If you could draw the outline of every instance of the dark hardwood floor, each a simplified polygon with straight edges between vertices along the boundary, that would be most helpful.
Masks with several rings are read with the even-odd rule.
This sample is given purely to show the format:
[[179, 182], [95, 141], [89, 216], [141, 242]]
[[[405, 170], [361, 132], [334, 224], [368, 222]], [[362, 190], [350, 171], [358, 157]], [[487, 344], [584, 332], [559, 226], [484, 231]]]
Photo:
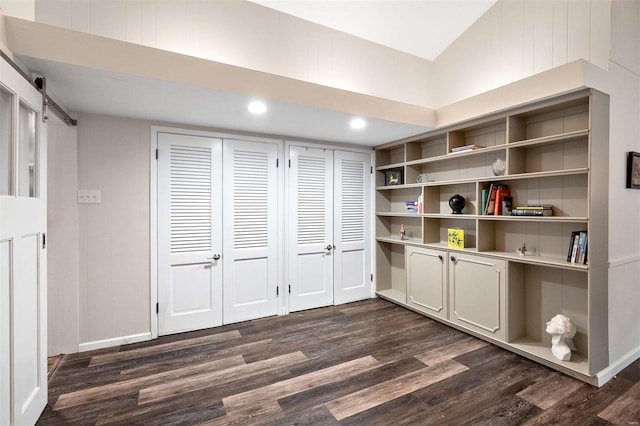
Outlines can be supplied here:
[[600, 389], [574, 379], [383, 300], [374, 299], [340, 306], [324, 308], [165, 337], [153, 341], [63, 356], [49, 380], [49, 403], [38, 424], [271, 424], [275, 425], [304, 424], [334, 425], [451, 424], [498, 425], [502, 424], [637, 425], [640, 419], [640, 360], [634, 363]]

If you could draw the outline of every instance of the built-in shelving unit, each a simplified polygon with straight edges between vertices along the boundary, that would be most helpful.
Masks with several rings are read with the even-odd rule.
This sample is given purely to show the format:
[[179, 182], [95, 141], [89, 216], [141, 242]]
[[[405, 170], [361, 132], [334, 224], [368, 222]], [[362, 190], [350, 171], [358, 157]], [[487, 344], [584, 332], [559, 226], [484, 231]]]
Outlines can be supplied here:
[[[606, 298], [598, 299], [607, 290], [598, 281], [606, 282], [608, 208], [607, 197], [596, 197], [608, 190], [608, 96], [594, 90], [586, 89], [531, 103], [400, 141], [376, 147], [376, 199], [377, 295], [489, 340], [589, 382], [596, 383], [595, 375], [608, 365], [606, 326], [607, 316]], [[507, 185], [515, 205], [552, 204], [552, 216], [531, 216], [485, 215], [482, 211], [482, 194], [493, 184]], [[558, 312], [569, 316], [577, 327], [574, 352], [570, 362], [559, 361], [550, 353], [551, 337], [545, 331], [546, 322]], [[573, 231], [587, 231], [589, 236], [589, 265], [566, 261]], [[440, 305], [441, 301], [422, 300], [433, 294], [441, 294], [440, 285], [431, 281], [439, 276], [438, 263], [445, 271], [447, 309], [437, 312], [422, 307]], [[448, 228], [464, 229], [464, 248], [449, 249], [447, 239]], [[462, 214], [452, 214], [448, 200], [457, 193], [467, 200]], [[385, 185], [385, 171], [401, 169], [404, 179], [401, 185]], [[420, 195], [423, 201], [422, 213], [407, 213], [406, 201], [417, 201]], [[496, 176], [491, 167], [497, 157], [507, 166], [504, 175]], [[469, 144], [475, 148], [460, 152], [452, 152]], [[517, 250], [524, 245], [528, 249], [524, 256]], [[406, 239], [400, 237], [401, 226], [405, 229]], [[430, 266], [421, 265], [421, 260], [427, 261]]]

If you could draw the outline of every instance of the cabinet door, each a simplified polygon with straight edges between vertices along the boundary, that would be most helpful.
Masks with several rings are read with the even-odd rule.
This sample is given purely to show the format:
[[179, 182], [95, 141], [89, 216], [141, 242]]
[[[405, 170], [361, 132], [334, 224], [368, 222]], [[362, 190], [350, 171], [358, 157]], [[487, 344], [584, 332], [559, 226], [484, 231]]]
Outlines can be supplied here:
[[446, 252], [417, 247], [407, 246], [407, 303], [414, 308], [422, 312], [442, 318], [447, 320], [448, 312], [447, 304], [446, 269], [447, 262], [445, 262]]
[[449, 264], [450, 320], [470, 330], [501, 340], [505, 339], [505, 261], [488, 257], [464, 254], [450, 253]]

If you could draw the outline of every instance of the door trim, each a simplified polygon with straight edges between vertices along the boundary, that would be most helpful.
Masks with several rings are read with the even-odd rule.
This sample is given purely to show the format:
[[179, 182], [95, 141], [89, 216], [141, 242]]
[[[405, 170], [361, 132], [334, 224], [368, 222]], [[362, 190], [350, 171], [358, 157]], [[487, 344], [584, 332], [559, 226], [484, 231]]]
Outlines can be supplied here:
[[[158, 165], [156, 159], [156, 151], [158, 147], [158, 133], [170, 133], [191, 136], [197, 136], [222, 139], [224, 145], [225, 141], [238, 140], [257, 142], [276, 143], [278, 147], [278, 156], [281, 165], [278, 171], [278, 241], [279, 245], [278, 250], [278, 280], [281, 296], [285, 293], [283, 286], [283, 248], [282, 240], [284, 224], [282, 210], [282, 196], [284, 185], [284, 176], [283, 145], [282, 140], [262, 137], [246, 136], [238, 134], [196, 130], [186, 128], [151, 125], [150, 134], [150, 148], [149, 152], [150, 164], [150, 233], [150, 303], [149, 307], [150, 321], [150, 338], [155, 339], [159, 337], [158, 318], [155, 307], [158, 302], [158, 240], [157, 236], [158, 220]], [[277, 310], [279, 315], [284, 314], [283, 303], [284, 297], [279, 297]]]

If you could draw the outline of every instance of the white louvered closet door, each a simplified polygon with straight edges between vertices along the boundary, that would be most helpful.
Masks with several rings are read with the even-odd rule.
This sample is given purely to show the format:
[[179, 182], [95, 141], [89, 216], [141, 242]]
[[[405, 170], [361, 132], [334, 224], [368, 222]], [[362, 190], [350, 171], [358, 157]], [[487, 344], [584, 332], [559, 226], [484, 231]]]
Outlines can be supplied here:
[[162, 335], [222, 325], [222, 260], [218, 259], [222, 246], [222, 141], [218, 139], [196, 136], [158, 132], [158, 331]]
[[277, 314], [278, 220], [278, 209], [277, 144], [225, 139], [223, 148], [225, 169], [224, 178], [224, 254], [225, 264], [223, 285], [224, 301], [224, 324], [269, 316]]
[[289, 230], [289, 280], [291, 287], [290, 291], [289, 308], [291, 312], [324, 306], [333, 305], [333, 217], [334, 213], [333, 198], [333, 151], [325, 149], [291, 146], [290, 151], [291, 164], [289, 178], [290, 213]]
[[334, 280], [334, 304], [340, 304], [360, 300], [371, 297], [371, 271], [370, 238], [371, 233], [369, 215], [371, 208], [371, 156], [367, 153], [356, 153], [336, 150], [334, 156], [334, 197], [336, 206], [334, 215], [335, 233], [334, 265], [335, 269]]

